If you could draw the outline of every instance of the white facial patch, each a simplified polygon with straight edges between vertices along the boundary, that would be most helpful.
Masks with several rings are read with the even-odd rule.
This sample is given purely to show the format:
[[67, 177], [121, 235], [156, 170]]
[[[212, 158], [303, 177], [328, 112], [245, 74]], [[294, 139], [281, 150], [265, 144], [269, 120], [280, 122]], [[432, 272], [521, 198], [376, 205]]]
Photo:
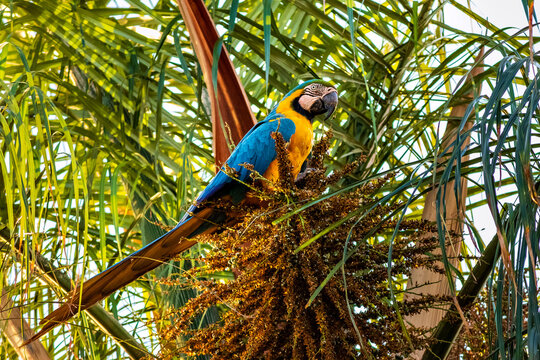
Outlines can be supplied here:
[[313, 104], [313, 103], [317, 101], [317, 98], [313, 96], [307, 95], [303, 94], [305, 95], [300, 96], [300, 97], [298, 100], [299, 105], [305, 110], [308, 111], [310, 110]]

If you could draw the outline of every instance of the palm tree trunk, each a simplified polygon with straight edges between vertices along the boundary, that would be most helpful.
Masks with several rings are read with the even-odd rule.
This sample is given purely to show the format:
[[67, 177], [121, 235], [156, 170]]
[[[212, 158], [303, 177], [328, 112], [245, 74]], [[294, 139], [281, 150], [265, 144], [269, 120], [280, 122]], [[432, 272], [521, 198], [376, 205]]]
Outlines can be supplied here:
[[[465, 200], [467, 196], [467, 182], [466, 178], [460, 178], [460, 191], [457, 198], [454, 190], [455, 180], [444, 184], [442, 203], [445, 208], [445, 216], [442, 220], [448, 232], [458, 235], [453, 241], [446, 241], [446, 255], [451, 266], [458, 267], [459, 263], [458, 257], [460, 253], [465, 213]], [[405, 294], [405, 299], [410, 300], [425, 295], [453, 296], [450, 285], [445, 274], [436, 273], [426, 268], [417, 268], [412, 270], [406, 289], [415, 289]], [[473, 90], [464, 96], [464, 100], [469, 100], [453, 108], [441, 144], [441, 149], [446, 149], [456, 140], [461, 120], [465, 114], [469, 103], [474, 97]], [[406, 317], [405, 321], [410, 325], [428, 330], [428, 335], [436, 327], [443, 318], [448, 308], [431, 308], [412, 316]], [[436, 209], [436, 200], [441, 186], [435, 186], [426, 196], [422, 219], [432, 222], [436, 222], [438, 216], [442, 216], [441, 212]], [[470, 72], [466, 82], [470, 82], [476, 76], [483, 72], [482, 62], [483, 52], [482, 49], [475, 62], [475, 66]], [[474, 123], [470, 118], [463, 128], [462, 133], [469, 132]], [[417, 351], [411, 358], [420, 359], [424, 351]], [[471, 138], [467, 137], [463, 142], [462, 150], [468, 146]], [[438, 248], [434, 253], [435, 257], [442, 255], [442, 250]], [[468, 155], [462, 157], [461, 161], [468, 161]], [[442, 261], [439, 267], [444, 268]]]

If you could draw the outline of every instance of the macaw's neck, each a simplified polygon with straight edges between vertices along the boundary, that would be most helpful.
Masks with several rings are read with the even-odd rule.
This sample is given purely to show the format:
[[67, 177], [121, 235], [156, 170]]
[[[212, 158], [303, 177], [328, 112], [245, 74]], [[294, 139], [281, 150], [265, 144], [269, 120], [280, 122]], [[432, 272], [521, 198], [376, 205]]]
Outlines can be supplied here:
[[311, 122], [313, 121], [314, 115], [308, 112], [303, 108], [300, 105], [299, 101], [299, 97], [297, 97], [292, 100], [291, 105], [292, 109], [309, 120]]
[[[297, 99], [304, 90], [301, 89], [294, 92], [285, 99], [281, 101], [277, 108], [275, 109], [275, 113], [279, 114], [293, 121], [295, 125], [295, 130], [288, 143], [287, 149], [291, 163], [293, 176], [296, 177], [300, 171], [302, 165], [307, 158], [312, 148], [313, 134], [312, 124], [310, 119], [295, 109], [294, 106], [295, 99]], [[270, 165], [264, 175], [264, 177], [274, 182], [278, 180], [279, 174], [277, 160], [274, 160]]]
[[302, 123], [306, 121], [306, 120], [310, 122], [310, 124], [313, 119], [313, 115], [310, 114], [300, 106], [299, 102], [299, 98], [303, 92], [303, 88], [292, 93], [280, 102], [275, 110], [276, 113], [281, 114], [290, 119], [294, 121], [297, 126], [301, 124], [301, 125], [306, 126]]

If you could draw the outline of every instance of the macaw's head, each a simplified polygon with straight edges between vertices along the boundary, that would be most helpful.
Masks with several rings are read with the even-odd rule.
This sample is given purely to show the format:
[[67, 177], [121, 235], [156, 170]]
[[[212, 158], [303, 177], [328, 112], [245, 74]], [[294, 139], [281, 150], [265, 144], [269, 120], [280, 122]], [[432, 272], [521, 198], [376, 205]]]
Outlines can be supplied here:
[[329, 118], [334, 112], [338, 103], [338, 94], [336, 89], [327, 82], [320, 80], [311, 80], [300, 85], [289, 94], [293, 97], [291, 105], [293, 109], [311, 120], [318, 115], [326, 114], [325, 120]]

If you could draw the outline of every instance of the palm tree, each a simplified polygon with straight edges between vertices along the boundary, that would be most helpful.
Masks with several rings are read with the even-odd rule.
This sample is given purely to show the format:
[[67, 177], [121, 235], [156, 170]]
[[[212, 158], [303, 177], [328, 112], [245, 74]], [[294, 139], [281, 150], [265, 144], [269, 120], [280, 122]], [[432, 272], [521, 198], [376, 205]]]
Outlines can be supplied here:
[[[352, 189], [384, 174], [396, 173], [395, 181], [381, 189], [381, 202], [402, 202], [403, 219], [420, 219], [429, 192], [436, 202], [434, 218], [443, 250], [448, 244], [448, 193], [467, 194], [458, 201], [470, 210], [484, 205], [494, 219], [497, 232], [495, 242], [481, 237], [473, 219], [465, 216], [466, 241], [460, 246], [464, 260], [457, 264], [444, 250], [442, 260], [450, 295], [455, 297], [453, 312], [467, 315], [464, 299], [472, 303], [482, 288], [494, 326], [490, 333], [489, 351], [517, 359], [532, 357], [539, 351], [534, 342], [537, 309], [538, 203], [539, 160], [535, 153], [539, 131], [537, 113], [539, 90], [532, 44], [525, 30], [499, 29], [456, 1], [328, 1], [317, 3], [305, 0], [288, 3], [225, 0], [206, 4], [236, 71], [247, 96], [232, 107], [250, 103], [256, 119], [262, 119], [279, 97], [300, 81], [316, 76], [334, 81], [339, 88], [341, 108], [335, 118], [317, 127], [318, 139], [329, 128], [335, 133], [327, 166], [334, 172], [363, 154], [365, 162], [333, 191]], [[3, 294], [33, 327], [74, 285], [114, 263], [173, 225], [214, 172], [227, 150], [243, 133], [242, 127], [228, 122], [226, 115], [232, 104], [215, 100], [215, 89], [222, 93], [232, 80], [210, 84], [208, 72], [224, 74], [217, 66], [220, 45], [202, 55], [193, 28], [198, 25], [202, 40], [210, 24], [193, 21], [185, 1], [171, 1], [145, 2], [130, 0], [122, 4], [106, 1], [45, 1], [2, 1], [0, 72], [2, 78], [0, 122], [0, 233], [2, 255], [1, 272]], [[42, 344], [52, 359], [74, 355], [83, 358], [139, 358], [160, 349], [158, 333], [167, 321], [165, 303], [182, 304], [194, 291], [170, 293], [164, 282], [150, 275], [108, 298], [104, 303], [43, 338]], [[444, 12], [451, 5], [482, 26], [480, 33], [465, 32], [445, 25]], [[481, 47], [487, 56], [500, 53], [500, 60], [466, 82]], [[192, 266], [188, 257], [158, 274], [182, 283], [178, 271]], [[408, 278], [392, 278], [393, 303], [401, 302]], [[487, 286], [464, 287], [481, 264]], [[16, 359], [16, 346], [2, 340], [0, 356]], [[448, 124], [462, 130], [452, 141], [442, 137]], [[212, 131], [225, 134], [221, 147], [214, 147]], [[480, 85], [493, 90], [490, 97], [476, 96]], [[450, 113], [452, 108], [469, 105], [464, 114]], [[208, 246], [201, 244], [189, 254], [194, 258]], [[468, 179], [467, 191], [452, 184], [464, 184]], [[222, 280], [231, 280], [232, 274], [222, 273]], [[368, 240], [393, 242], [391, 237]], [[482, 263], [474, 255], [487, 255]], [[408, 332], [406, 318], [401, 331]], [[473, 92], [474, 100], [463, 96]]]

